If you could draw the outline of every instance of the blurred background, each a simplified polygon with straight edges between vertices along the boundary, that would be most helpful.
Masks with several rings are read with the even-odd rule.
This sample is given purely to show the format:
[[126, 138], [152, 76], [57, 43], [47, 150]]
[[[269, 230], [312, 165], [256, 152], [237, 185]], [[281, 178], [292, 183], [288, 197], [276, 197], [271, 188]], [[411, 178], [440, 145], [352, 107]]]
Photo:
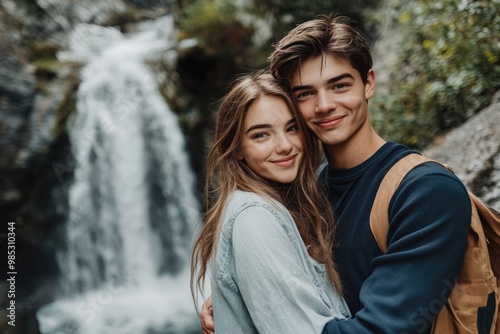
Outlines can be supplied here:
[[[500, 0], [383, 1], [373, 0], [326, 1], [234, 0], [0, 0], [0, 212], [3, 277], [8, 278], [7, 249], [9, 232], [15, 232], [15, 286], [3, 279], [0, 283], [0, 332], [16, 334], [93, 334], [116, 333], [153, 334], [192, 334], [201, 332], [190, 294], [188, 266], [190, 250], [202, 212], [201, 196], [205, 153], [210, 142], [215, 110], [232, 77], [265, 66], [273, 44], [295, 25], [319, 14], [340, 13], [354, 18], [372, 46], [378, 91], [370, 106], [376, 128], [386, 139], [398, 141], [451, 164], [470, 188], [497, 209], [500, 205], [500, 94]], [[15, 320], [7, 308], [15, 300]]]

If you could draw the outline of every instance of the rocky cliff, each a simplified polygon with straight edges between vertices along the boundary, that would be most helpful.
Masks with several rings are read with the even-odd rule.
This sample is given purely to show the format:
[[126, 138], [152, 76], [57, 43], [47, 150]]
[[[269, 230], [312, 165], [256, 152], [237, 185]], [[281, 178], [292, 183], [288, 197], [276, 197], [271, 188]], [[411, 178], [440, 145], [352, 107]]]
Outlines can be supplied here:
[[446, 135], [437, 139], [433, 146], [423, 153], [428, 156], [445, 163], [451, 166], [457, 175], [469, 188], [473, 192], [494, 208], [500, 210], [500, 92], [495, 95], [491, 105], [470, 119], [460, 127], [453, 130]]

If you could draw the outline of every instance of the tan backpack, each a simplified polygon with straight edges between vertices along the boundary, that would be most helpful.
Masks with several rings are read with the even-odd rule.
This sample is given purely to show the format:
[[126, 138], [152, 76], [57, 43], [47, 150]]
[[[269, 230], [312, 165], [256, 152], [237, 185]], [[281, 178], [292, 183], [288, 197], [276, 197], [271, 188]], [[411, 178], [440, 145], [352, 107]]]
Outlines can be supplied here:
[[[468, 237], [468, 244], [462, 269], [449, 297], [434, 323], [431, 333], [436, 334], [472, 333], [487, 334], [500, 334], [500, 304], [500, 213], [487, 205], [469, 191], [472, 208], [471, 227]], [[438, 163], [453, 172], [451, 168], [444, 164], [417, 154], [410, 154], [402, 159], [391, 168], [384, 178], [379, 188], [371, 211], [370, 226], [376, 242], [384, 254], [387, 249], [387, 234], [389, 226], [388, 210], [391, 198], [401, 181], [409, 171], [418, 165], [430, 161]], [[478, 322], [478, 315], [481, 319], [487, 307], [489, 310], [493, 306], [497, 309], [491, 319], [491, 326], [489, 319]]]

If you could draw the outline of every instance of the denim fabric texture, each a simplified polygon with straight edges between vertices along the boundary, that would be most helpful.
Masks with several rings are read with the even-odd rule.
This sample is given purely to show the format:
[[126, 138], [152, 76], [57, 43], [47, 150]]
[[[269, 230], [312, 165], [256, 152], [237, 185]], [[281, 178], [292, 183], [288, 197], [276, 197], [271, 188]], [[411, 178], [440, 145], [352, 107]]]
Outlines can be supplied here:
[[278, 203], [248, 192], [236, 191], [228, 201], [221, 227], [215, 258], [213, 263], [211, 281], [215, 327], [216, 334], [235, 333], [321, 333], [326, 323], [333, 319], [341, 320], [351, 317], [345, 302], [331, 286], [327, 279], [324, 266], [310, 257], [292, 217], [286, 208]]

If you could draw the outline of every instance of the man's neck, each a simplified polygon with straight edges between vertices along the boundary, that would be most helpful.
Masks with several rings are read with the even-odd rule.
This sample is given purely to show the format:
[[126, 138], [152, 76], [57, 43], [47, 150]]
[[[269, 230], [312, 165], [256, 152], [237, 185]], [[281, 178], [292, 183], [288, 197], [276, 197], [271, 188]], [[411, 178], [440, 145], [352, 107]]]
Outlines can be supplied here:
[[351, 138], [344, 142], [334, 145], [322, 145], [330, 168], [333, 169], [350, 169], [359, 165], [368, 159], [380, 149], [386, 142], [383, 138], [381, 138], [372, 128], [369, 135], [370, 136], [359, 136]]

